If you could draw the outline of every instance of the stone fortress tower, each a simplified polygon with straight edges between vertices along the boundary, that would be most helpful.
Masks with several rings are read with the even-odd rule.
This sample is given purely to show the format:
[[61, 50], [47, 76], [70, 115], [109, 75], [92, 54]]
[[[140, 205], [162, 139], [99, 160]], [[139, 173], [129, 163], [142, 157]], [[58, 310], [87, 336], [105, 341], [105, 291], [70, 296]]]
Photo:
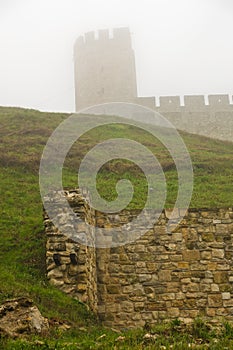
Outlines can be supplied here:
[[132, 102], [137, 96], [137, 89], [135, 63], [135, 59], [134, 52], [132, 48], [130, 32], [128, 28], [120, 28], [118, 29], [113, 29], [113, 37], [111, 38], [108, 30], [99, 30], [97, 39], [92, 31], [77, 39], [74, 50], [75, 70], [76, 111], [86, 107], [108, 102]]
[[75, 93], [76, 111], [99, 104], [114, 102], [126, 102], [141, 105], [152, 109], [160, 113], [166, 118], [178, 129], [185, 131], [223, 140], [233, 141], [233, 109], [232, 98], [225, 94], [213, 95], [208, 96], [208, 105], [205, 101], [205, 96], [200, 95], [184, 96], [184, 105], [182, 105], [179, 96], [163, 96], [159, 98], [159, 105], [157, 105], [155, 97], [138, 97], [137, 92], [137, 85], [134, 52], [132, 46], [130, 31], [128, 28], [118, 28], [113, 30], [112, 38], [108, 30], [99, 30], [98, 33], [90, 32], [78, 38], [75, 44], [74, 49], [75, 81]]

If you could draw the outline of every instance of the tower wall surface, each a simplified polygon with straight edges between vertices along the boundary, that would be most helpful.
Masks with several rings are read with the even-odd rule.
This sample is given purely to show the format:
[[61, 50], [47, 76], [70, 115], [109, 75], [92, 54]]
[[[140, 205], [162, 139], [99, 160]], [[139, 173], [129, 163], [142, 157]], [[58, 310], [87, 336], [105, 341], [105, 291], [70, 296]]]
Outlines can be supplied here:
[[75, 72], [76, 110], [77, 111], [83, 108], [103, 103], [118, 101], [125, 102], [131, 102], [137, 95], [137, 89], [134, 52], [132, 48], [130, 32], [128, 28], [113, 29], [113, 37], [111, 37], [108, 30], [99, 30], [97, 39], [94, 32], [90, 32], [79, 38], [76, 42], [74, 50]]

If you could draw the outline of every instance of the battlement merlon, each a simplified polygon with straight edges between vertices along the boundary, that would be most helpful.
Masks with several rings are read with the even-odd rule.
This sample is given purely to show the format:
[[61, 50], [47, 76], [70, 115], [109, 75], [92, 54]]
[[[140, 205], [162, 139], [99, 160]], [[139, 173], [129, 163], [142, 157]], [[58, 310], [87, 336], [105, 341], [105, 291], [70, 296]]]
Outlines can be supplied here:
[[107, 29], [98, 30], [97, 32], [93, 31], [88, 32], [78, 38], [75, 43], [74, 47], [75, 51], [82, 48], [97, 44], [104, 43], [106, 44], [109, 43], [127, 47], [131, 47], [132, 45], [130, 32], [129, 28], [125, 27], [121, 27], [123, 28], [114, 28], [113, 31], [113, 35], [111, 38], [110, 31]]
[[219, 106], [220, 107], [229, 106], [230, 102], [229, 97], [229, 95], [220, 94], [220, 95], [208, 95], [209, 105], [215, 108]]
[[160, 107], [161, 109], [170, 110], [175, 110], [179, 109], [181, 105], [180, 100], [180, 96], [163, 96], [159, 98], [160, 103]]
[[197, 109], [205, 107], [205, 99], [204, 95], [193, 95], [187, 96], [188, 95], [184, 96], [184, 103], [185, 107], [192, 109]]

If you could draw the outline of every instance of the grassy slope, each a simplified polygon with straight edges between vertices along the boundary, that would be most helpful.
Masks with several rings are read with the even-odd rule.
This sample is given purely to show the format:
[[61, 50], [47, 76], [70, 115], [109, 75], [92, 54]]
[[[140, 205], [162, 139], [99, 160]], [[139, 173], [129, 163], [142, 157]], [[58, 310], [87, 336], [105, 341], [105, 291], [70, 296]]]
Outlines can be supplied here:
[[[0, 229], [1, 234], [0, 249], [0, 301], [19, 295], [28, 295], [32, 297], [44, 314], [51, 318], [63, 319], [75, 325], [66, 337], [74, 338], [74, 328], [83, 326], [92, 328], [91, 335], [84, 331], [75, 331], [75, 336], [79, 342], [83, 339], [83, 349], [93, 343], [101, 330], [93, 330], [94, 321], [83, 306], [48, 285], [45, 276], [44, 258], [45, 254], [41, 203], [38, 182], [38, 170], [40, 157], [47, 139], [51, 133], [61, 121], [68, 117], [64, 114], [42, 113], [37, 111], [12, 108], [0, 108], [0, 208], [1, 212]], [[215, 206], [232, 206], [233, 158], [233, 144], [213, 140], [183, 133], [184, 140], [190, 152], [193, 161], [195, 176], [195, 184], [192, 205], [204, 207]], [[74, 145], [67, 158], [64, 174], [64, 184], [68, 186], [77, 184], [75, 172], [82, 156], [89, 149], [99, 140], [103, 140], [109, 137], [132, 137], [132, 129], [112, 125], [102, 130], [98, 129], [91, 134], [83, 136], [81, 143]], [[145, 186], [144, 178], [132, 164], [126, 163], [126, 168], [122, 168], [122, 163], [112, 162], [104, 167], [99, 178], [99, 187], [105, 197], [110, 198], [114, 197], [113, 183], [124, 174], [138, 185], [139, 189], [131, 207], [136, 207], [141, 198], [141, 193]], [[176, 193], [176, 173], [172, 161], [162, 146], [149, 135], [143, 132], [133, 130], [133, 135], [138, 141], [143, 143], [155, 153], [166, 171], [170, 192], [167, 205], [173, 204]], [[107, 333], [107, 343], [117, 335]], [[109, 171], [113, 172], [109, 179]]]

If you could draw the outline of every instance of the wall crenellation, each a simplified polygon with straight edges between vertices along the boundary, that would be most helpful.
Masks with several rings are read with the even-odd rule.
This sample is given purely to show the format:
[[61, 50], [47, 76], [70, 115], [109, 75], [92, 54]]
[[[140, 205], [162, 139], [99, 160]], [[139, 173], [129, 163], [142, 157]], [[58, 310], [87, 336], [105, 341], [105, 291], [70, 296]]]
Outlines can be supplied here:
[[[146, 322], [155, 323], [164, 319], [169, 320], [177, 318], [189, 323], [197, 317], [215, 321], [222, 318], [233, 321], [233, 208], [223, 209], [189, 209], [177, 228], [171, 234], [167, 233], [165, 225], [170, 211], [164, 210], [159, 219], [147, 233], [134, 242], [126, 245], [109, 248], [93, 248], [82, 245], [59, 234], [45, 214], [45, 222], [47, 238], [47, 261], [48, 277], [50, 282], [65, 292], [88, 304], [97, 314], [100, 320], [107, 326], [123, 328], [139, 327], [144, 326]], [[96, 226], [103, 228], [111, 226], [120, 230], [121, 225], [138, 215], [137, 211], [124, 211], [117, 215], [109, 215], [91, 209], [78, 191], [66, 192], [67, 199], [72, 202], [72, 207], [74, 211], [85, 216], [84, 221], [92, 224], [94, 236]], [[85, 226], [79, 227], [82, 231]], [[64, 221], [61, 215], [60, 220]]]
[[121, 27], [123, 28], [114, 28], [112, 34], [109, 29], [104, 29], [96, 31], [91, 31], [86, 33], [82, 36], [81, 36], [77, 39], [76, 44], [78, 47], [83, 48], [84, 45], [91, 45], [96, 44], [98, 45], [103, 43], [108, 44], [115, 43], [117, 44], [122, 43], [126, 43], [127, 45], [131, 44], [131, 38], [130, 33], [128, 28], [127, 28]]
[[203, 109], [207, 111], [212, 108], [216, 110], [220, 109], [221, 110], [228, 109], [233, 107], [233, 102], [232, 97], [226, 94], [218, 94], [214, 95], [208, 95], [207, 97], [208, 103], [205, 102], [205, 95], [184, 95], [184, 105], [181, 104], [181, 100], [180, 96], [163, 96], [159, 97], [159, 103], [156, 103], [155, 97], [138, 98], [138, 101], [145, 99], [145, 105], [151, 104], [155, 108], [159, 108], [162, 110], [170, 109], [168, 110], [174, 110], [174, 111], [178, 109], [181, 110], [185, 108], [191, 112], [194, 112]]

